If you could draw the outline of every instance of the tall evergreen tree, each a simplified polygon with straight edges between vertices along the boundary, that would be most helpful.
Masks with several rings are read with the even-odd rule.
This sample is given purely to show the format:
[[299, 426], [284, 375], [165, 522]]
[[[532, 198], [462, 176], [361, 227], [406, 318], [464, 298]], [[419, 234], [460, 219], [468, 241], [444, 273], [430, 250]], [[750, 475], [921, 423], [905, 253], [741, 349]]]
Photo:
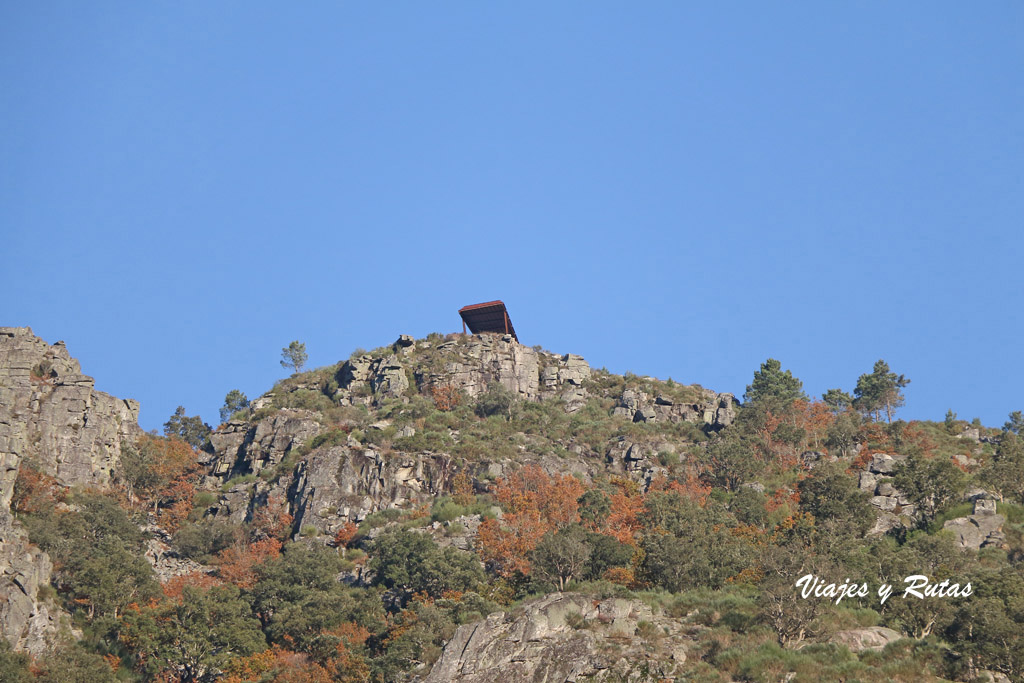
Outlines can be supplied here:
[[751, 385], [747, 386], [744, 401], [763, 403], [787, 407], [798, 399], [807, 399], [802, 389], [802, 382], [797, 378], [793, 376], [790, 370], [781, 371], [781, 362], [775, 359], [769, 358], [754, 375]]
[[290, 343], [288, 347], [284, 347], [281, 354], [282, 356], [281, 365], [286, 368], [292, 368], [296, 373], [300, 371], [308, 359], [305, 344], [296, 340]]
[[875, 363], [872, 373], [861, 375], [857, 382], [854, 393], [855, 397], [853, 405], [866, 416], [872, 416], [876, 421], [883, 412], [886, 416], [887, 420], [890, 424], [896, 409], [904, 405], [904, 397], [901, 390], [911, 382], [906, 377], [890, 371], [888, 364], [883, 360], [879, 360]]

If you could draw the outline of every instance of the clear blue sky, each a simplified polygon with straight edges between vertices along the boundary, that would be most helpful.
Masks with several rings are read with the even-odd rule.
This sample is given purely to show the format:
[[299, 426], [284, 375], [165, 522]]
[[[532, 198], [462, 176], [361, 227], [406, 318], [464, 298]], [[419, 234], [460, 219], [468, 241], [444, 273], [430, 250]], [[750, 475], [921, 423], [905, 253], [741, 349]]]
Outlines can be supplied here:
[[325, 365], [398, 337], [459, 330], [458, 307], [501, 297], [508, 305], [523, 343], [582, 354], [591, 364], [742, 393], [761, 361], [776, 356], [816, 395], [835, 385], [849, 390], [879, 357], [912, 380], [902, 418], [942, 419], [947, 408], [999, 427], [1010, 410], [1024, 409], [1021, 349], [1024, 220], [1024, 3], [590, 2], [499, 3], [4, 2], [0, 8], [0, 325], [28, 325], [51, 343], [62, 338], [101, 390], [142, 401], [142, 426], [159, 428], [178, 404], [214, 424], [226, 391], [237, 387], [254, 398], [283, 376], [279, 350], [294, 338], [307, 343], [311, 365]]

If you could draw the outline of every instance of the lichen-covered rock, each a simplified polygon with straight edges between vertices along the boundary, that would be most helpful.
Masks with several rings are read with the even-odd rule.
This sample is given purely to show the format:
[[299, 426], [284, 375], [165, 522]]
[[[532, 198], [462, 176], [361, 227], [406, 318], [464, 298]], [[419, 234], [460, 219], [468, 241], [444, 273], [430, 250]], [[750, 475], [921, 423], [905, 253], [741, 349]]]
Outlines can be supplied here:
[[[452, 384], [472, 398], [485, 392], [492, 382], [498, 383], [511, 392], [528, 400], [539, 398], [542, 361], [541, 352], [510, 339], [490, 334], [481, 334], [446, 342], [438, 348], [448, 356], [439, 369], [427, 369], [422, 375], [425, 384]], [[545, 355], [543, 364], [551, 369], [545, 368], [546, 389], [553, 391], [560, 387], [562, 370], [556, 357]], [[566, 364], [565, 372], [575, 376], [583, 371], [577, 364], [571, 372]]]
[[290, 494], [296, 529], [312, 525], [322, 534], [333, 536], [343, 524], [362, 520], [370, 513], [383, 509], [408, 507], [414, 504], [427, 502], [449, 490], [454, 472], [450, 456], [424, 454], [416, 455], [393, 453], [386, 456], [376, 449], [359, 447], [354, 444], [315, 451], [297, 470]]
[[181, 557], [168, 543], [151, 537], [147, 542], [144, 556], [153, 568], [158, 581], [162, 583], [176, 577], [185, 575], [211, 572], [212, 569], [190, 559]]
[[584, 595], [556, 593], [524, 605], [512, 613], [497, 612], [478, 622], [460, 626], [422, 683], [532, 683], [536, 681], [618, 681], [671, 680], [685, 659], [692, 638], [684, 633], [679, 621], [655, 614], [650, 607], [638, 601], [613, 598], [598, 601]]
[[975, 501], [974, 514], [946, 521], [943, 526], [944, 529], [950, 529], [955, 535], [958, 544], [961, 548], [976, 550], [986, 547], [1001, 547], [1007, 542], [1001, 526], [1006, 522], [1005, 517], [996, 513], [995, 501], [980, 499]]
[[60, 609], [38, 598], [40, 587], [49, 585], [51, 576], [52, 564], [48, 555], [29, 543], [25, 533], [7, 510], [0, 510], [0, 637], [6, 638], [14, 648], [36, 654], [42, 653], [58, 630], [62, 615]]
[[632, 389], [625, 389], [612, 411], [612, 415], [630, 418], [635, 422], [653, 422], [657, 421], [673, 423], [688, 422], [705, 426], [713, 430], [719, 430], [731, 424], [735, 419], [739, 403], [731, 393], [717, 393], [701, 389], [698, 400], [686, 402], [677, 400], [664, 395], [659, 395], [652, 399], [646, 392]]
[[397, 357], [393, 355], [377, 363], [373, 377], [370, 381], [371, 389], [375, 395], [387, 398], [400, 397], [410, 385], [404, 367]]
[[49, 585], [52, 567], [49, 556], [30, 544], [21, 526], [13, 519], [9, 508], [17, 472], [26, 460], [64, 486], [106, 486], [119, 462], [122, 444], [133, 442], [141, 432], [137, 424], [138, 402], [122, 400], [95, 390], [93, 379], [82, 374], [79, 363], [71, 357], [62, 341], [52, 345], [35, 336], [30, 328], [0, 327], [0, 634], [19, 649], [41, 653], [62, 622], [62, 612], [38, 598], [40, 587]]
[[122, 400], [95, 390], [93, 378], [81, 374], [78, 362], [71, 357], [62, 342], [50, 345], [32, 334], [30, 328], [0, 328], [0, 473], [0, 506], [7, 508], [19, 464], [23, 458], [32, 458], [39, 469], [54, 477], [63, 485], [104, 486], [119, 460], [122, 443], [134, 441], [141, 432], [137, 423], [139, 404], [132, 400]]
[[230, 422], [211, 434], [210, 439], [214, 452], [211, 475], [228, 478], [260, 471], [267, 467], [277, 465], [294, 449], [299, 448], [323, 431], [323, 427], [315, 418], [315, 414], [308, 410], [292, 409], [281, 409], [272, 415], [254, 423]]
[[852, 652], [860, 652], [866, 650], [881, 650], [889, 643], [902, 638], [901, 634], [893, 629], [877, 626], [846, 630], [838, 632], [831, 638], [831, 642], [844, 645]]
[[892, 475], [895, 471], [898, 464], [907, 458], [905, 455], [893, 455], [880, 453], [874, 455], [867, 468], [871, 473], [883, 475]]

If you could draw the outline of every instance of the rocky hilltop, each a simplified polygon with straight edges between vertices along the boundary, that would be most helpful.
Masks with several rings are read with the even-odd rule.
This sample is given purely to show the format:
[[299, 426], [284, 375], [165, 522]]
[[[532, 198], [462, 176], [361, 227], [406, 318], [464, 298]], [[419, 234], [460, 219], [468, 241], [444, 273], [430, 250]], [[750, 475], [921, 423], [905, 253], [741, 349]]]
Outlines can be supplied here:
[[[762, 365], [742, 407], [733, 395], [673, 381], [593, 369], [581, 355], [552, 353], [502, 334], [399, 336], [393, 344], [281, 380], [213, 429], [178, 412], [162, 437], [138, 429], [138, 404], [99, 392], [61, 342], [50, 345], [25, 328], [0, 328], [0, 634], [15, 650], [35, 656], [34, 666], [0, 645], [0, 680], [31, 680], [58, 670], [70, 680], [295, 681], [392, 682], [761, 680], [997, 680], [1024, 675], [1020, 595], [1024, 595], [1024, 417], [1016, 413], [1001, 431], [959, 422], [882, 423], [877, 406], [857, 407], [837, 389], [832, 403], [808, 399], [776, 360]], [[793, 582], [805, 573], [892, 581], [925, 568], [935, 581], [973, 582], [979, 602], [819, 601], [800, 599]]]
[[[519, 344], [509, 335], [486, 334], [417, 340], [403, 334], [393, 345], [286, 381], [252, 402], [247, 414], [238, 415], [211, 435], [208, 456], [212, 483], [229, 488], [213, 513], [241, 522], [252, 515], [255, 508], [269, 499], [288, 500], [297, 533], [305, 526], [331, 536], [347, 522], [360, 522], [373, 512], [422, 504], [450, 492], [454, 477], [464, 470], [480, 489], [524, 463], [536, 463], [549, 472], [570, 472], [590, 482], [597, 475], [616, 471], [646, 485], [667, 471], [657, 459], [658, 453], [681, 452], [689, 441], [681, 426], [714, 432], [732, 423], [739, 402], [731, 395], [644, 378], [627, 381], [604, 372], [595, 375], [581, 355], [559, 355]], [[655, 441], [624, 438], [598, 444], [571, 436], [544, 440], [524, 434], [508, 436], [519, 445], [494, 449], [493, 444], [474, 445], [480, 437], [449, 428], [434, 429], [421, 418], [426, 395], [474, 401], [490, 390], [502, 391], [508, 401], [551, 404], [566, 415], [576, 415], [590, 401], [620, 424], [657, 422], [677, 427]], [[254, 484], [250, 475], [261, 475]]]
[[[506, 335], [436, 336], [418, 341], [402, 334], [394, 344], [282, 382], [211, 434], [206, 449], [199, 454], [209, 489], [224, 491], [206, 514], [243, 524], [270, 501], [284, 502], [293, 519], [293, 535], [316, 533], [329, 538], [348, 522], [360, 522], [375, 512], [425, 504], [451, 491], [454, 477], [465, 470], [478, 488], [530, 461], [552, 472], [571, 472], [588, 480], [610, 470], [647, 483], [664, 470], [655, 455], [683, 448], [686, 440], [669, 437], [660, 443], [640, 443], [624, 438], [600, 445], [569, 437], [540, 445], [519, 434], [518, 445], [493, 449], [482, 443], [469, 448], [470, 437], [449, 429], [433, 430], [418, 416], [426, 396], [445, 394], [456, 400], [474, 400], [493, 388], [503, 390], [512, 401], [548, 402], [567, 415], [577, 414], [592, 398], [603, 402], [622, 422], [684, 424], [707, 430], [721, 429], [734, 419], [737, 403], [731, 395], [638, 378], [632, 383], [617, 382], [605, 372], [597, 382], [588, 363], [576, 354], [559, 355], [522, 345]], [[116, 473], [122, 448], [138, 440], [138, 402], [101, 393], [61, 342], [50, 345], [25, 328], [0, 328], [0, 572], [0, 633], [17, 648], [40, 653], [60, 629], [61, 610], [52, 603], [38, 598], [51, 579], [52, 560], [31, 543], [10, 510], [14, 485], [22, 462], [53, 478], [60, 486], [105, 489]], [[195, 571], [200, 565], [180, 558], [158, 527], [147, 557], [163, 579]]]

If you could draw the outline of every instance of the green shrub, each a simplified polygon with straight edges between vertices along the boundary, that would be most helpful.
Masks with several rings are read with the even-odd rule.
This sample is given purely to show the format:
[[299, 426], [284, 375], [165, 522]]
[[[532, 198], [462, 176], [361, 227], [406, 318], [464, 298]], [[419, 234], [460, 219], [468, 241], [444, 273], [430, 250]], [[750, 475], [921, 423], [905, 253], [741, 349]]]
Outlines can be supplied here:
[[252, 483], [256, 480], [257, 476], [255, 473], [247, 473], [249, 474], [240, 475], [226, 481], [221, 487], [221, 491], [226, 493], [236, 486]]
[[449, 522], [463, 515], [467, 514], [468, 510], [447, 497], [436, 498], [432, 508], [431, 520], [437, 522]]
[[370, 514], [366, 517], [360, 525], [360, 531], [366, 531], [384, 526], [403, 517], [406, 513], [402, 510], [391, 508], [380, 510]]
[[199, 508], [203, 509], [211, 507], [214, 504], [218, 502], [219, 498], [216, 494], [208, 491], [198, 491], [195, 495], [193, 504], [195, 508]]
[[348, 431], [338, 427], [334, 427], [312, 438], [308, 444], [308, 452], [324, 446], [329, 447], [345, 445], [348, 439]]

